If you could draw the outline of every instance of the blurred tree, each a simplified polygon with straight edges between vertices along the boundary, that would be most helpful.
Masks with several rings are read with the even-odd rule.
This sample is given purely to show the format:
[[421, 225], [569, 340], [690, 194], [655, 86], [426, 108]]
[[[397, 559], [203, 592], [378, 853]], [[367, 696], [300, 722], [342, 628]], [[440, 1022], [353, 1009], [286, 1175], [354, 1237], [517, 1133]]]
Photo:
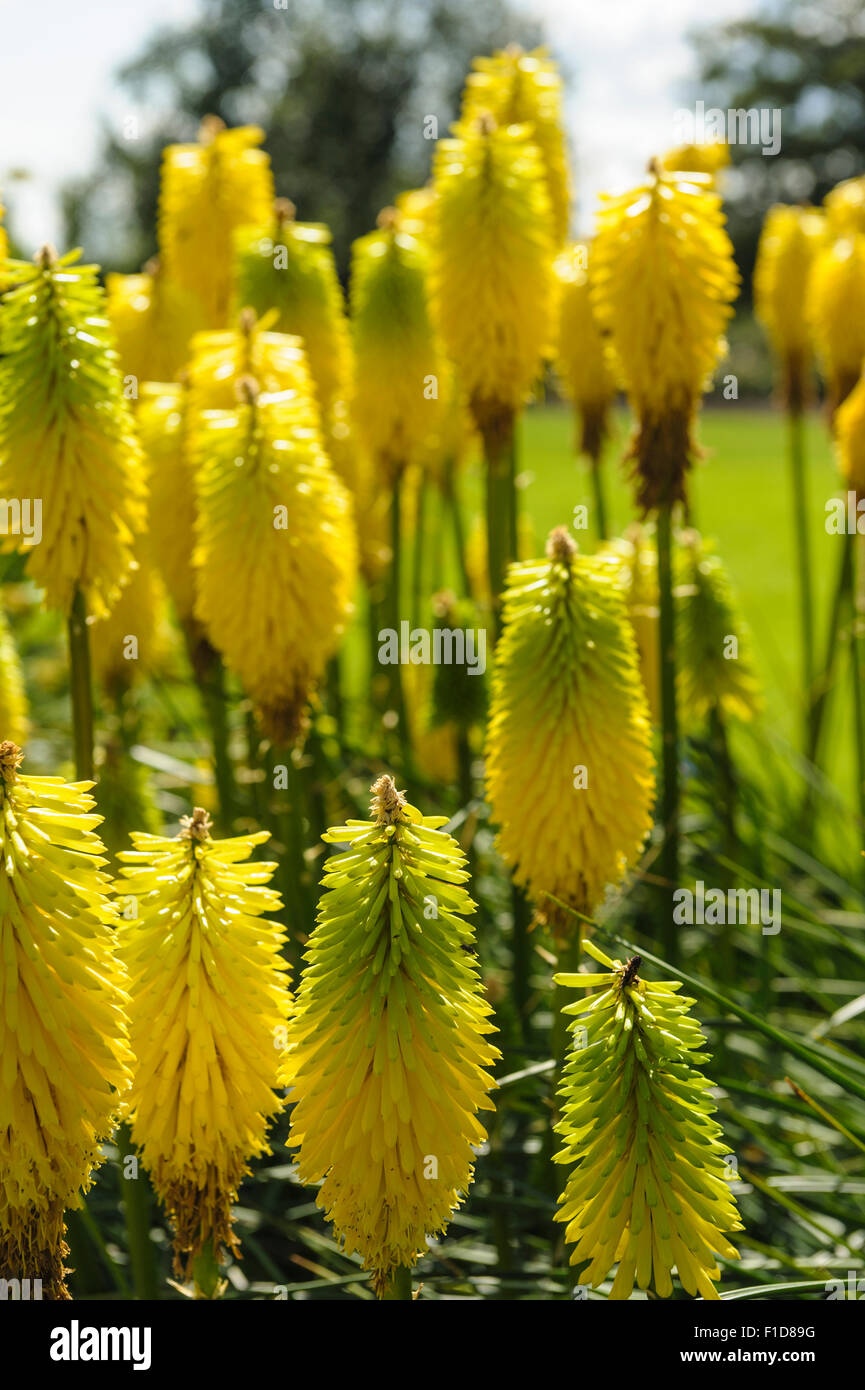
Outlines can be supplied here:
[[776, 156], [763, 155], [756, 145], [735, 145], [730, 148], [734, 166], [724, 187], [731, 233], [749, 293], [758, 236], [765, 209], [773, 202], [820, 202], [832, 185], [865, 169], [865, 13], [860, 0], [783, 0], [767, 5], [757, 17], [703, 30], [694, 37], [701, 65], [699, 97], [707, 106], [728, 109], [768, 108], [781, 110], [781, 146]]
[[538, 26], [522, 17], [504, 0], [307, 0], [204, 0], [202, 18], [185, 28], [160, 31], [118, 77], [131, 102], [120, 130], [105, 130], [103, 154], [93, 175], [66, 188], [63, 199], [67, 245], [85, 244], [88, 255], [109, 268], [134, 270], [153, 252], [160, 155], [165, 143], [194, 139], [202, 116], [214, 112], [229, 124], [256, 123], [265, 128], [279, 193], [295, 202], [300, 220], [327, 222], [332, 227], [339, 264], [344, 269], [351, 240], [373, 227], [378, 210], [404, 188], [422, 183], [428, 178], [432, 143], [424, 134], [424, 117], [435, 116], [442, 136], [457, 112], [460, 89], [472, 57], [514, 41], [531, 48], [541, 41]]

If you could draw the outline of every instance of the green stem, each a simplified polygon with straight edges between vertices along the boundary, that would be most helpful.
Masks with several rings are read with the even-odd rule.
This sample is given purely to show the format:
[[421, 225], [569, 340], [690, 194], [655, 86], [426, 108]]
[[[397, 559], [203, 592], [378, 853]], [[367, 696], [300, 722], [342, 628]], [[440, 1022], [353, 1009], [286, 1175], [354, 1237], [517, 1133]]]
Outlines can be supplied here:
[[[392, 556], [386, 601], [389, 625], [400, 638], [402, 581], [402, 486], [403, 470], [397, 470], [392, 486], [391, 505], [391, 548]], [[396, 719], [396, 752], [400, 759], [404, 775], [408, 775], [411, 764], [411, 747], [403, 685], [401, 665], [398, 661], [388, 666], [391, 711]]]
[[462, 583], [464, 596], [468, 597], [472, 596], [472, 585], [468, 567], [460, 495], [455, 462], [451, 459], [446, 463], [444, 490], [446, 508], [450, 511], [453, 525], [453, 536], [457, 563]]
[[472, 769], [472, 756], [468, 729], [461, 723], [457, 728], [456, 734], [459, 792], [461, 805], [467, 808], [472, 800], [474, 793]]
[[249, 790], [251, 809], [255, 820], [261, 825], [266, 818], [267, 806], [267, 794], [265, 781], [260, 779], [258, 775], [262, 770], [262, 737], [254, 711], [250, 703], [245, 713], [245, 725], [247, 745], [247, 756], [249, 775]]
[[77, 587], [68, 621], [68, 636], [70, 663], [70, 681], [76, 773], [78, 780], [92, 781], [94, 777], [94, 729], [91, 660], [86, 601], [83, 591]]
[[608, 516], [605, 497], [602, 456], [600, 452], [590, 459], [590, 470], [598, 536], [600, 541], [606, 541], [609, 535], [608, 524]]
[[191, 666], [200, 692], [202, 703], [210, 730], [214, 776], [219, 800], [218, 815], [213, 818], [231, 833], [237, 810], [237, 792], [229, 745], [230, 734], [225, 669], [220, 654], [210, 643], [197, 623], [184, 624], [184, 634]]
[[858, 536], [852, 537], [854, 554], [850, 646], [850, 667], [857, 754], [857, 798], [860, 817], [865, 819], [865, 705], [863, 701], [863, 681], [865, 677], [865, 643], [863, 639], [863, 626], [865, 622], [865, 601], [862, 590], [865, 579], [865, 566], [863, 562], [862, 539]]
[[[116, 1139], [119, 1155], [121, 1188], [130, 1261], [136, 1298], [151, 1301], [159, 1298], [155, 1253], [155, 1248], [150, 1238], [152, 1199], [150, 1182], [134, 1147], [128, 1125], [124, 1123], [119, 1126]], [[136, 1176], [127, 1178], [125, 1171], [128, 1158], [134, 1158]]]
[[383, 1301], [412, 1301], [412, 1272], [410, 1268], [405, 1266], [399, 1266], [394, 1271], [390, 1281], [383, 1295]]
[[509, 447], [509, 541], [508, 562], [518, 559], [519, 549], [519, 498], [517, 484], [517, 476], [519, 468], [516, 418], [511, 423]]
[[659, 869], [663, 881], [661, 890], [664, 950], [674, 961], [679, 950], [672, 916], [671, 895], [679, 883], [679, 744], [676, 681], [675, 622], [672, 567], [672, 505], [665, 502], [659, 506], [657, 520], [658, 578], [660, 595], [659, 634], [661, 678], [662, 750], [662, 790], [661, 805], [663, 841], [659, 858]]
[[530, 1038], [531, 1026], [529, 1015], [531, 948], [530, 950], [529, 931], [531, 919], [531, 907], [523, 890], [514, 882], [511, 893], [513, 925], [512, 978], [512, 1001], [522, 1039], [527, 1044]]
[[196, 1297], [208, 1300], [214, 1299], [220, 1293], [221, 1277], [220, 1266], [214, 1249], [212, 1237], [203, 1243], [201, 1251], [193, 1263], [192, 1279], [196, 1292]]
[[425, 506], [428, 488], [427, 478], [424, 470], [418, 480], [417, 485], [413, 545], [412, 570], [412, 617], [414, 624], [421, 626], [424, 615], [424, 595], [423, 578], [424, 572]]
[[803, 682], [806, 693], [806, 746], [810, 735], [810, 713], [814, 700], [815, 657], [812, 584], [809, 535], [808, 530], [808, 506], [802, 411], [794, 407], [789, 413], [789, 451], [794, 512], [799, 594]]
[[838, 647], [838, 639], [845, 611], [853, 593], [854, 536], [845, 533], [842, 540], [842, 552], [827, 636], [826, 656], [823, 665], [822, 674], [815, 688], [815, 697], [809, 711], [809, 735], [807, 753], [809, 761], [817, 763], [822, 725], [829, 694], [832, 687]]
[[[279, 883], [288, 929], [288, 944], [292, 965], [297, 965], [299, 954], [298, 938], [311, 930], [310, 895], [305, 854], [304, 810], [306, 801], [304, 775], [293, 758], [291, 748], [276, 749], [271, 746], [268, 753], [269, 796], [274, 800], [273, 834], [283, 849], [279, 859]], [[285, 768], [285, 776], [280, 772], [279, 777], [286, 785], [275, 786], [277, 768]]]
[[516, 550], [513, 533], [515, 512], [513, 480], [516, 466], [512, 445], [514, 420], [512, 411], [482, 431], [486, 466], [486, 516], [488, 575], [495, 634], [498, 635], [502, 599], [509, 560], [515, 558]]
[[[569, 1041], [568, 1026], [572, 1019], [561, 1012], [563, 1008], [574, 1001], [573, 990], [554, 983], [552, 1004], [553, 1018], [551, 1034], [551, 1051], [555, 1066], [553, 1081], [554, 1094], [560, 1080], [561, 1071], [566, 1055]], [[559, 953], [556, 969], [558, 973], [576, 973], [579, 967], [582, 950], [583, 928], [582, 924], [576, 924], [571, 930], [568, 938]]]

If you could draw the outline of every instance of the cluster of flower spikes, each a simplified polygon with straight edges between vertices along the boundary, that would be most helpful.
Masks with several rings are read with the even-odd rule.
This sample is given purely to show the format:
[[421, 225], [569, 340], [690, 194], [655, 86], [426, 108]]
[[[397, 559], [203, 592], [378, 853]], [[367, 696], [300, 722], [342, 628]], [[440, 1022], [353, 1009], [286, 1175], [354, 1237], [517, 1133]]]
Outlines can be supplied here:
[[31, 264], [10, 262], [15, 284], [5, 295], [0, 323], [0, 492], [5, 497], [38, 498], [42, 504], [42, 539], [33, 547], [24, 533], [2, 537], [2, 548], [27, 552], [29, 576], [44, 589], [48, 605], [69, 613], [78, 590], [84, 592], [90, 613], [100, 616], [109, 610], [133, 572], [135, 535], [143, 530], [146, 518], [146, 485], [131, 413], [125, 394], [97, 267], [78, 265], [77, 250], [58, 259], [48, 247]]
[[684, 499], [687, 473], [694, 453], [693, 424], [699, 401], [723, 348], [722, 334], [739, 286], [732, 245], [726, 232], [718, 194], [712, 189], [709, 175], [665, 171], [653, 160], [648, 183], [621, 196], [603, 196], [592, 258], [592, 297], [601, 330], [611, 336], [618, 378], [623, 381], [637, 418], [637, 430], [631, 449], [638, 481], [638, 501], [644, 510]]
[[32, 777], [20, 774], [21, 752], [13, 742], [0, 743], [0, 1239], [0, 1279], [40, 1279], [46, 1299], [66, 1299], [64, 1209], [76, 1205], [104, 1157], [100, 1150], [114, 1129], [119, 1102], [129, 1082], [125, 978], [115, 955], [115, 910], [110, 901], [102, 844], [94, 832], [99, 822], [87, 782], [66, 784], [58, 777]]
[[717, 1300], [718, 1256], [731, 1260], [739, 1257], [726, 1235], [741, 1228], [724, 1158], [730, 1152], [723, 1144], [708, 1081], [696, 1068], [710, 1057], [699, 1050], [705, 1039], [688, 1012], [695, 1000], [679, 996], [680, 981], [650, 983], [638, 977], [639, 956], [626, 963], [610, 959], [590, 940], [583, 947], [606, 970], [595, 974], [559, 974], [556, 984], [597, 991], [565, 1007], [573, 1037], [560, 1088], [562, 1111], [557, 1131], [565, 1143], [554, 1161], [573, 1167], [562, 1193], [556, 1219], [565, 1224], [565, 1239], [574, 1246], [569, 1262], [587, 1266], [579, 1278], [597, 1288], [619, 1262], [609, 1298], [627, 1300], [635, 1286], [668, 1298], [673, 1291], [672, 1270], [690, 1295]]
[[471, 1180], [475, 1147], [486, 1139], [476, 1112], [491, 1108], [489, 1069], [499, 1054], [486, 1038], [493, 1028], [472, 948], [475, 933], [464, 918], [475, 910], [466, 890], [466, 858], [456, 842], [441, 829], [446, 817], [423, 817], [385, 775], [372, 787], [371, 821], [352, 821], [325, 834], [327, 843], [348, 846], [326, 862], [323, 893], [290, 1026], [285, 1075], [293, 1105], [289, 1145], [296, 1148], [300, 1181], [321, 1186], [316, 1197], [349, 1254], [358, 1251], [380, 1295], [397, 1267], [413, 1265], [426, 1248], [426, 1237], [443, 1231]]
[[269, 885], [276, 864], [249, 860], [255, 846], [269, 839], [266, 832], [219, 840], [211, 837], [208, 814], [198, 807], [175, 838], [134, 833], [132, 850], [121, 852], [123, 878], [116, 885], [120, 905], [119, 949], [129, 972], [131, 1041], [136, 1062], [128, 1102], [132, 1136], [175, 1229], [175, 1271], [193, 1274], [196, 1261], [209, 1246], [218, 1262], [222, 1251], [240, 1252], [230, 1210], [251, 1158], [269, 1152], [267, 1133], [271, 1118], [283, 1108], [280, 1075], [290, 1001], [281, 949], [286, 933], [269, 915], [280, 911], [281, 899]]
[[539, 914], [558, 934], [569, 925], [547, 894], [586, 914], [593, 912], [608, 884], [617, 883], [637, 858], [651, 826], [654, 781], [650, 723], [634, 638], [614, 566], [602, 557], [583, 557], [563, 526], [551, 532], [545, 559], [511, 565], [503, 607], [503, 631], [496, 652], [486, 750], [487, 790], [498, 832], [496, 843], [517, 880], [534, 900]]

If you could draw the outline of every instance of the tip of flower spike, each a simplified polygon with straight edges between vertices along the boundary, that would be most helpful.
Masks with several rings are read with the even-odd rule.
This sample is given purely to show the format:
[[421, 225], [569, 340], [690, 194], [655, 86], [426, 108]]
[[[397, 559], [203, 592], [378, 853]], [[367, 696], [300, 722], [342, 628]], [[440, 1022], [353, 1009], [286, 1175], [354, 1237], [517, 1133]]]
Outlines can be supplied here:
[[235, 392], [237, 400], [244, 405], [254, 405], [260, 393], [260, 387], [258, 381], [252, 376], [247, 374], [239, 377], [235, 384]]
[[380, 823], [391, 823], [402, 818], [402, 810], [407, 804], [405, 793], [397, 790], [394, 780], [390, 775], [384, 774], [371, 786], [372, 801], [370, 805], [370, 813]]
[[385, 206], [379, 213], [376, 220], [377, 227], [382, 230], [392, 230], [397, 226], [399, 218], [399, 212], [397, 208], [393, 206]]
[[55, 264], [58, 258], [56, 250], [52, 244], [46, 242], [34, 256], [35, 263], [42, 268], [47, 268]]
[[579, 548], [577, 543], [570, 534], [566, 526], [557, 526], [550, 532], [546, 547], [546, 554], [552, 560], [569, 565], [577, 553]]
[[23, 760], [24, 755], [19, 747], [9, 739], [0, 743], [0, 780], [9, 785], [16, 780], [17, 772]]
[[154, 280], [159, 276], [161, 268], [160, 258], [157, 256], [153, 256], [146, 261], [142, 268], [142, 273]]
[[274, 213], [277, 223], [283, 223], [295, 221], [296, 216], [296, 205], [289, 199], [281, 197], [275, 200], [274, 205]]
[[250, 337], [255, 329], [257, 317], [254, 309], [248, 306], [242, 309], [238, 317], [238, 329], [239, 333], [246, 337]]
[[648, 174], [653, 177], [659, 177], [661, 173], [661, 164], [659, 158], [656, 156], [652, 156], [648, 162], [647, 167]]
[[210, 837], [212, 826], [212, 821], [207, 811], [200, 807], [195, 807], [191, 816], [181, 818], [180, 836], [185, 838], [203, 841]]
[[198, 133], [198, 141], [202, 144], [207, 144], [211, 143], [215, 136], [226, 129], [226, 125], [223, 119], [217, 115], [213, 114], [208, 114], [202, 119]]

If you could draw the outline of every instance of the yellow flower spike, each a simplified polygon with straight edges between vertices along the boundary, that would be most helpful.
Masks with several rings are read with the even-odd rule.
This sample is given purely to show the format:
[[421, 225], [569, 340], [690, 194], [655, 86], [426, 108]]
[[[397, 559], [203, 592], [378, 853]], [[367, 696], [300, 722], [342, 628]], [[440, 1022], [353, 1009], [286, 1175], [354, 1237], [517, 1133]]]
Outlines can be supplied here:
[[310, 424], [308, 402], [298, 393], [258, 394], [256, 383], [248, 379], [241, 385], [246, 400], [233, 411], [206, 411], [197, 419], [189, 445], [196, 477], [198, 512], [194, 561], [198, 578], [197, 615], [229, 666], [236, 672], [256, 706], [266, 732], [280, 745], [297, 740], [305, 728], [307, 704], [328, 659], [337, 648], [349, 614], [356, 569], [356, 547], [349, 495], [333, 471]]
[[5, 289], [7, 281], [7, 271], [4, 265], [8, 255], [8, 240], [5, 228], [3, 222], [5, 208], [0, 200], [0, 291]]
[[150, 494], [148, 543], [155, 564], [163, 579], [180, 621], [185, 624], [192, 618], [195, 604], [195, 579], [190, 538], [194, 536], [196, 513], [195, 487], [191, 463], [187, 456], [186, 440], [188, 424], [188, 386], [184, 383], [148, 383], [142, 388], [137, 415], [138, 430], [148, 469]]
[[420, 242], [399, 229], [399, 218], [391, 208], [380, 213], [378, 229], [353, 243], [350, 296], [355, 368], [355, 392], [352, 411], [360, 442], [390, 480], [400, 475], [410, 463], [417, 460], [435, 427], [435, 392], [441, 365], [428, 305], [428, 257]]
[[556, 245], [561, 245], [567, 236], [570, 213], [570, 180], [562, 111], [562, 82], [556, 66], [543, 48], [527, 53], [515, 44], [489, 57], [475, 58], [463, 92], [462, 119], [468, 121], [488, 111], [501, 126], [527, 125], [541, 154]]
[[661, 168], [667, 172], [689, 173], [694, 172], [710, 175], [714, 179], [724, 169], [730, 166], [729, 144], [721, 140], [712, 140], [696, 144], [688, 144], [676, 147], [665, 153], [660, 160]]
[[129, 1084], [125, 976], [114, 955], [114, 909], [109, 899], [103, 847], [94, 830], [100, 822], [87, 783], [65, 784], [60, 777], [31, 777], [20, 774], [21, 751], [9, 740], [0, 743], [0, 1142], [0, 1279], [42, 1279], [43, 1298], [66, 1299], [64, 1209], [77, 1205], [103, 1158], [99, 1148], [110, 1139], [120, 1098]]
[[558, 283], [558, 326], [556, 348], [556, 371], [563, 390], [574, 403], [581, 422], [580, 452], [595, 460], [599, 458], [602, 444], [607, 432], [607, 416], [615, 396], [616, 384], [610, 368], [609, 357], [597, 325], [590, 298], [589, 271], [589, 247], [584, 243], [576, 243], [556, 259], [554, 267]]
[[761, 707], [759, 688], [750, 657], [748, 634], [737, 611], [727, 575], [719, 558], [695, 530], [679, 533], [674, 563], [678, 650], [677, 677], [679, 707], [685, 725], [700, 724], [716, 707], [725, 715], [747, 721], [752, 719]]
[[826, 244], [815, 258], [808, 286], [807, 317], [813, 331], [822, 373], [827, 383], [830, 405], [833, 413], [857, 383], [865, 356], [865, 234], [859, 233]]
[[226, 327], [232, 295], [233, 255], [232, 237], [237, 227], [267, 223], [275, 197], [269, 157], [259, 148], [265, 134], [254, 125], [227, 129], [219, 118], [209, 117], [203, 122], [197, 143], [168, 145], [163, 152], [158, 225], [161, 263], [169, 280], [198, 299], [200, 328], [219, 329]]
[[500, 126], [487, 114], [469, 123], [457, 123], [452, 138], [439, 141], [434, 163], [436, 199], [431, 282], [434, 313], [445, 347], [454, 362], [479, 428], [493, 433], [522, 406], [540, 374], [544, 355], [549, 351], [554, 327], [553, 238], [548, 194], [540, 154], [527, 126]]
[[33, 545], [24, 533], [2, 537], [0, 548], [28, 554], [28, 575], [45, 590], [46, 602], [68, 614], [78, 589], [84, 592], [89, 612], [99, 617], [111, 608], [132, 572], [134, 536], [145, 528], [146, 486], [131, 413], [124, 397], [112, 330], [104, 315], [104, 295], [97, 281], [97, 267], [78, 265], [78, 250], [58, 258], [46, 247], [32, 264], [13, 262], [15, 285], [4, 298], [0, 327], [0, 496], [40, 500], [42, 538]]
[[695, 448], [692, 436], [693, 420], [707, 382], [724, 349], [722, 335], [739, 282], [718, 196], [712, 189], [709, 175], [667, 173], [653, 160], [648, 183], [622, 196], [603, 196], [592, 258], [592, 296], [601, 331], [611, 334], [618, 367], [637, 417], [637, 432], [630, 451], [638, 481], [638, 500], [643, 510], [684, 499], [687, 474]]
[[0, 605], [0, 737], [19, 745], [26, 741], [29, 727], [29, 708], [25, 688], [22, 666], [5, 613]]
[[613, 565], [602, 557], [581, 557], [565, 527], [551, 532], [546, 559], [511, 565], [504, 602], [502, 635], [497, 648], [487, 738], [486, 779], [493, 820], [499, 825], [497, 844], [513, 875], [535, 901], [539, 920], [547, 921], [558, 936], [565, 933], [570, 919], [544, 897], [547, 893], [590, 916], [608, 885], [618, 883], [628, 866], [635, 863], [650, 827], [654, 785], [651, 732], [634, 639]]
[[838, 183], [825, 197], [823, 204], [829, 231], [833, 237], [843, 237], [865, 232], [865, 176], [859, 176]]
[[427, 243], [434, 227], [435, 205], [435, 190], [432, 183], [418, 189], [407, 190], [397, 195], [395, 205], [399, 218], [399, 229]]
[[175, 1272], [191, 1276], [203, 1251], [219, 1261], [226, 1250], [238, 1257], [239, 1246], [230, 1211], [251, 1159], [269, 1152], [269, 1121], [284, 1108], [279, 1078], [290, 1000], [281, 948], [286, 932], [268, 917], [281, 909], [281, 899], [268, 885], [276, 865], [250, 860], [253, 849], [268, 839], [267, 831], [223, 840], [211, 839], [208, 813], [197, 807], [175, 839], [133, 833], [134, 849], [120, 852], [123, 876], [116, 886], [120, 907], [119, 948], [129, 970], [131, 1038], [136, 1063], [128, 1105], [132, 1137], [174, 1228]]
[[783, 399], [792, 411], [801, 411], [807, 396], [807, 370], [812, 354], [812, 337], [805, 310], [808, 284], [815, 258], [825, 238], [824, 216], [815, 209], [793, 206], [775, 205], [767, 212], [760, 237], [754, 274], [755, 311], [766, 329], [781, 367]]
[[843, 479], [847, 487], [857, 493], [857, 498], [865, 495], [865, 376], [861, 376], [838, 409], [834, 421], [837, 454]]
[[624, 537], [611, 541], [603, 551], [617, 567], [617, 578], [624, 595], [628, 616], [637, 645], [642, 680], [653, 725], [659, 726], [661, 721], [660, 696], [659, 631], [660, 605], [657, 552], [652, 528], [636, 523], [627, 529]]
[[192, 341], [188, 367], [189, 409], [194, 416], [205, 410], [232, 410], [237, 402], [237, 384], [242, 378], [253, 377], [259, 384], [260, 390], [270, 393], [292, 390], [305, 407], [309, 428], [320, 429], [320, 415], [306, 352], [300, 337], [271, 331], [277, 312], [271, 311], [260, 321], [252, 310], [247, 308], [240, 312], [236, 329], [196, 334]]
[[273, 323], [276, 332], [301, 337], [307, 355], [309, 368], [323, 416], [329, 418], [336, 403], [348, 400], [351, 389], [351, 358], [348, 326], [342, 292], [330, 244], [331, 234], [324, 225], [297, 223], [294, 206], [286, 199], [277, 199], [273, 214], [265, 225], [241, 228], [235, 235], [235, 308], [238, 313], [248, 306], [260, 317], [275, 308], [278, 314]]
[[348, 847], [326, 861], [322, 896], [290, 1027], [286, 1074], [292, 1109], [289, 1146], [297, 1149], [298, 1176], [304, 1184], [322, 1183], [316, 1198], [348, 1253], [358, 1252], [380, 1296], [396, 1268], [414, 1265], [426, 1248], [426, 1237], [443, 1232], [473, 1177], [474, 1149], [486, 1139], [476, 1112], [491, 1108], [489, 1068], [500, 1054], [485, 1038], [493, 1029], [472, 949], [474, 930], [464, 919], [476, 909], [466, 890], [466, 859], [457, 843], [442, 830], [446, 817], [423, 817], [385, 775], [372, 787], [371, 821], [354, 821], [326, 832], [327, 843]]
[[609, 1298], [628, 1300], [635, 1286], [668, 1298], [673, 1292], [672, 1271], [689, 1295], [715, 1301], [721, 1272], [716, 1257], [739, 1258], [727, 1235], [742, 1228], [724, 1160], [729, 1151], [715, 1119], [709, 1080], [696, 1068], [710, 1057], [698, 1050], [706, 1039], [688, 1012], [695, 1001], [679, 996], [680, 981], [650, 983], [639, 977], [641, 957], [613, 961], [588, 940], [583, 947], [602, 967], [596, 974], [558, 974], [556, 984], [590, 990], [591, 994], [565, 1007], [574, 1037], [561, 1083], [562, 1117], [555, 1128], [565, 1144], [553, 1161], [574, 1167], [567, 1180], [556, 1219], [565, 1224], [565, 1239], [574, 1246], [569, 1263], [587, 1266], [580, 1278], [597, 1289], [618, 1263]]
[[123, 373], [136, 379], [139, 393], [144, 382], [173, 381], [185, 364], [190, 337], [200, 326], [196, 299], [168, 280], [155, 258], [146, 265], [142, 273], [132, 275], [110, 274], [106, 276], [107, 315], [113, 325]]

